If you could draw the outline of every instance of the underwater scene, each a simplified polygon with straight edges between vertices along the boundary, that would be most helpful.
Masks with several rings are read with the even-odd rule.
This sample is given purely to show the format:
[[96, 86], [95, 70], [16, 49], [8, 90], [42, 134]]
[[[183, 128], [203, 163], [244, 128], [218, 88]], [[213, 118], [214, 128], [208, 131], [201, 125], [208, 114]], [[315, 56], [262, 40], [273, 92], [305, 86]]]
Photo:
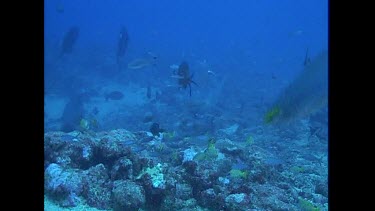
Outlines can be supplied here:
[[328, 0], [245, 0], [227, 1], [181, 0], [167, 1], [145, 0], [44, 0], [44, 210], [184, 211], [193, 210], [211, 211], [300, 210], [305, 211], [328, 210], [328, 10]]

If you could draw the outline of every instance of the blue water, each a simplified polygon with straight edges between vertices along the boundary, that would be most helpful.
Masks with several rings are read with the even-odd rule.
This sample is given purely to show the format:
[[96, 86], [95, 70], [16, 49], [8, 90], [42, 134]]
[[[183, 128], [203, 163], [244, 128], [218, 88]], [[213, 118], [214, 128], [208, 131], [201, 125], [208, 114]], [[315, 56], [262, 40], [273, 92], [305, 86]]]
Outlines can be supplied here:
[[[167, 150], [181, 152], [192, 147], [204, 150], [209, 136], [219, 140], [217, 149], [233, 161], [234, 169], [248, 169], [251, 175], [264, 167], [277, 171], [289, 171], [299, 174], [306, 173], [304, 180], [309, 180], [308, 174], [319, 172], [320, 180], [312, 182], [307, 194], [299, 194], [293, 206], [306, 211], [307, 201], [323, 210], [327, 209], [327, 197], [313, 191], [315, 182], [326, 184], [328, 128], [327, 99], [327, 57], [328, 45], [328, 2], [324, 0], [310, 0], [306, 1], [292, 0], [279, 1], [271, 0], [204, 1], [192, 0], [157, 1], [149, 0], [84, 0], [80, 1], [62, 0], [45, 0], [44, 36], [45, 50], [45, 134], [61, 131], [67, 133], [60, 138], [66, 142], [77, 135], [69, 134], [77, 132], [94, 137], [101, 137], [100, 133], [121, 129], [145, 134], [125, 139], [132, 141], [125, 144], [137, 154], [161, 162], [168, 163], [158, 150]], [[179, 81], [178, 69], [184, 61], [189, 65], [188, 79], [193, 81], [183, 86]], [[255, 205], [250, 209], [271, 209], [277, 207], [260, 203], [257, 199], [264, 185], [249, 195]], [[158, 123], [164, 131], [160, 131], [161, 136], [151, 136], [151, 123]], [[127, 29], [127, 36], [124, 47], [119, 45], [121, 28]], [[197, 206], [210, 209], [218, 209], [216, 207], [198, 200]], [[317, 162], [300, 158], [308, 156], [307, 151], [312, 153], [310, 157], [319, 157]], [[78, 30], [76, 37], [68, 35], [73, 26]], [[230, 203], [230, 196], [225, 205], [230, 210], [237, 206]], [[116, 55], [120, 47], [124, 48], [124, 55]], [[237, 153], [252, 152], [252, 158]], [[146, 205], [139, 206], [147, 210], [150, 202], [146, 200]], [[245, 142], [249, 136], [253, 136], [253, 142]], [[64, 52], [64, 47], [72, 47], [70, 52]], [[273, 181], [272, 176], [267, 176], [265, 181]], [[202, 190], [203, 197], [211, 192]], [[90, 161], [83, 166], [89, 169]], [[47, 163], [56, 163], [55, 159]], [[235, 145], [239, 150], [232, 150]]]

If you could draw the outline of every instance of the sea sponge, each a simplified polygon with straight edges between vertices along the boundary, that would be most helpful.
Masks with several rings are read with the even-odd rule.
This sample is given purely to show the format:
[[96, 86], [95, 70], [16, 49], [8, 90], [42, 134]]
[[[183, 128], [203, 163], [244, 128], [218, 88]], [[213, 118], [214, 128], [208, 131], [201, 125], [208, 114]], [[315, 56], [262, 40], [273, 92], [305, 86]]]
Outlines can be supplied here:
[[276, 117], [279, 115], [280, 115], [280, 107], [278, 106], [274, 106], [272, 109], [267, 112], [266, 113], [264, 117], [264, 121], [266, 124], [271, 123], [274, 119]]

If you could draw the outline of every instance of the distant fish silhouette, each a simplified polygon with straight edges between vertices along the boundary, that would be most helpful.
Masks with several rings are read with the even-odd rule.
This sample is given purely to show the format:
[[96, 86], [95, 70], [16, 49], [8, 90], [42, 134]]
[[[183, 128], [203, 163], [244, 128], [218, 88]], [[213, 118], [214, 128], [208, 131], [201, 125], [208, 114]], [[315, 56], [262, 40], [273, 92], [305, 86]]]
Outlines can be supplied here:
[[151, 52], [147, 52], [147, 54], [145, 57], [141, 58], [139, 58], [135, 59], [128, 63], [127, 67], [129, 68], [127, 69], [132, 69], [134, 70], [139, 69], [143, 69], [152, 66], [156, 66], [156, 64], [158, 57], [157, 55]]
[[118, 91], [114, 91], [110, 92], [111, 93], [105, 95], [105, 100], [108, 101], [108, 99], [113, 100], [121, 100], [124, 96], [122, 92]]
[[63, 41], [61, 50], [60, 55], [61, 58], [64, 54], [68, 54], [72, 53], [74, 44], [75, 44], [77, 39], [79, 35], [79, 28], [75, 26], [72, 26], [69, 31], [65, 34]]
[[191, 97], [191, 83], [198, 85], [192, 79], [194, 74], [191, 74], [190, 76], [189, 67], [187, 63], [188, 62], [183, 61], [180, 65], [177, 71], [177, 77], [175, 78], [178, 78], [178, 84], [179, 84], [181, 88], [186, 89], [188, 85], [189, 86], [190, 94]]
[[127, 31], [127, 29], [123, 26], [121, 29], [118, 42], [117, 51], [116, 58], [117, 56], [117, 63], [119, 66], [120, 62], [120, 58], [124, 56], [127, 48], [129, 37]]
[[80, 120], [82, 119], [84, 111], [83, 100], [81, 95], [73, 95], [69, 100], [67, 104], [65, 105], [61, 119], [62, 125], [61, 130], [65, 132], [70, 132], [76, 129], [77, 129]]
[[306, 51], [304, 63], [304, 66], [307, 66], [312, 63], [311, 62], [309, 55], [308, 57], [308, 49], [307, 47]]
[[148, 84], [147, 89], [146, 95], [148, 99], [151, 99], [151, 93], [152, 95], [151, 90], [151, 86], [149, 85]]
[[155, 136], [160, 136], [160, 132], [161, 133], [165, 132], [165, 129], [160, 128], [160, 125], [159, 124], [154, 122], [151, 126], [150, 128], [150, 132]]

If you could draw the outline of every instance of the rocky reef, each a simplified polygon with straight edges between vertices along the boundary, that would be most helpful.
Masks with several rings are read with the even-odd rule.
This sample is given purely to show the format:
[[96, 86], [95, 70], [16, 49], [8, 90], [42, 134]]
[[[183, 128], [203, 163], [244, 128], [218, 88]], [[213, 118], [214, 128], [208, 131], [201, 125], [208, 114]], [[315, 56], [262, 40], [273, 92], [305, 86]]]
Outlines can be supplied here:
[[[60, 132], [47, 132], [44, 137], [45, 197], [61, 207], [73, 208], [84, 204], [100, 210], [290, 210], [328, 210], [327, 162], [327, 143], [313, 132], [307, 123], [297, 128], [299, 132], [261, 131], [246, 134], [246, 130], [241, 131], [246, 135], [229, 137], [233, 133], [218, 133], [216, 137], [209, 138], [200, 146], [176, 146], [176, 142], [187, 142], [183, 138], [175, 137], [173, 141], [167, 139], [166, 135], [156, 136], [144, 131], [132, 132], [122, 129], [93, 133], [85, 133], [76, 131], [68, 133]], [[291, 144], [292, 140], [299, 144]], [[311, 151], [306, 153], [306, 147]]]

